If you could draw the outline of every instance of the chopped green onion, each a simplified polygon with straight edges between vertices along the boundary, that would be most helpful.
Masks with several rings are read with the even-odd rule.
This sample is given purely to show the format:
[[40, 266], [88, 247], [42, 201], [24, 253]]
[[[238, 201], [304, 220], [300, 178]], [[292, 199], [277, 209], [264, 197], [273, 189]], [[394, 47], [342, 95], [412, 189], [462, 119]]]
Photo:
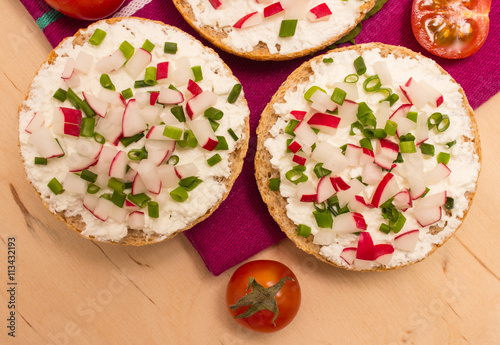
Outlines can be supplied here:
[[299, 123], [299, 121], [293, 119], [289, 121], [284, 131], [286, 133], [290, 135], [295, 136], [294, 130]]
[[354, 129], [357, 129], [361, 131], [359, 132], [363, 132], [364, 128], [362, 124], [358, 121], [352, 123], [350, 129], [350, 135], [352, 136], [357, 134], [354, 131]]
[[133, 187], [133, 182], [126, 182], [125, 185], [125, 190], [130, 189]]
[[183, 131], [182, 129], [177, 127], [166, 125], [165, 124], [165, 128], [163, 132], [163, 136], [177, 140], [181, 139]]
[[95, 123], [95, 118], [91, 117], [87, 117], [89, 118], [82, 118], [81, 126], [80, 131], [80, 136], [83, 137], [93, 137], [94, 133]]
[[400, 141], [415, 141], [415, 136], [413, 134], [409, 133], [408, 134], [400, 136]]
[[313, 211], [313, 214], [317, 223], [318, 227], [323, 228], [332, 228], [333, 223], [333, 219], [332, 215], [328, 209], [324, 210], [317, 210]]
[[323, 163], [317, 163], [314, 168], [313, 171], [319, 179], [325, 176], [330, 174], [332, 171], [325, 168], [323, 168]]
[[63, 155], [57, 157], [57, 158], [61, 158], [65, 156], [65, 153], [62, 147], [62, 146], [59, 141], [58, 138], [55, 138], [56, 141], [61, 150], [62, 152], [63, 150]]
[[347, 144], [345, 144], [339, 147], [341, 150], [341, 152], [344, 156], [347, 148]]
[[150, 201], [148, 204], [148, 216], [152, 218], [159, 218], [159, 206], [157, 202], [155, 201]]
[[307, 175], [303, 173], [306, 169], [306, 167], [301, 165], [297, 165], [290, 170], [285, 174], [285, 176], [288, 180], [294, 184], [298, 184], [307, 181], [308, 179]]
[[364, 136], [365, 137], [369, 139], [373, 139], [375, 137], [374, 130], [367, 128], [368, 129], [363, 129], [362, 132]]
[[389, 225], [394, 233], [398, 233], [403, 227], [406, 221], [406, 219], [404, 215], [400, 212], [398, 212], [398, 217], [395, 221], [391, 220], [389, 223]]
[[185, 113], [184, 115], [183, 107], [181, 106], [176, 106], [170, 109], [171, 112], [176, 118], [179, 122], [186, 122]]
[[391, 231], [391, 227], [388, 225], [384, 223], [382, 223], [379, 228], [380, 231], [386, 234], [387, 234]]
[[368, 92], [372, 92], [376, 91], [381, 87], [381, 83], [380, 79], [378, 75], [374, 75], [369, 77], [364, 81], [363, 86], [364, 90]]
[[416, 123], [417, 122], [418, 114], [417, 112], [411, 111], [412, 112], [408, 112], [408, 115], [407, 113], [406, 118]]
[[34, 164], [37, 165], [47, 165], [48, 161], [46, 158], [42, 157], [35, 157], [34, 160]]
[[151, 86], [149, 85], [143, 80], [136, 80], [134, 83], [134, 88], [141, 88]]
[[184, 131], [183, 140], [178, 140], [177, 143], [180, 147], [184, 148], [187, 147], [194, 148], [197, 146], [198, 142], [196, 138], [191, 130], [186, 130]]
[[[292, 152], [289, 148], [289, 147], [293, 140], [292, 138], [288, 139], [286, 141], [286, 151], [287, 153], [291, 153]], [[299, 149], [300, 152], [303, 149]]]
[[373, 113], [372, 109], [365, 103], [367, 102], [360, 102], [358, 105], [357, 113], [357, 117], [359, 118], [369, 113]]
[[454, 205], [454, 199], [450, 197], [448, 197], [447, 196], [446, 201], [444, 205], [444, 208], [449, 210], [453, 209]]
[[70, 102], [76, 109], [80, 109], [80, 104], [82, 103], [82, 99], [70, 88], [68, 88], [67, 93], [67, 98]]
[[333, 63], [334, 61], [334, 59], [332, 58], [324, 58], [323, 61], [323, 63]]
[[212, 128], [212, 129], [215, 133], [220, 125], [217, 121], [210, 119], [208, 119]]
[[57, 195], [62, 193], [64, 191], [63, 187], [59, 181], [58, 181], [55, 177], [51, 179], [47, 185], [52, 192]]
[[435, 148], [434, 145], [426, 143], [423, 143], [419, 145], [420, 149], [423, 155], [424, 154], [430, 156], [434, 156], [435, 152]]
[[111, 196], [111, 200], [113, 203], [114, 204], [119, 207], [123, 207], [126, 198], [126, 194], [122, 192], [119, 192], [115, 190]]
[[173, 155], [168, 159], [167, 164], [174, 165], [174, 166], [178, 164], [179, 160], [179, 157], [177, 155]]
[[194, 77], [194, 81], [197, 82], [203, 80], [203, 76], [201, 66], [197, 65], [199, 66], [195, 66], [191, 67]]
[[401, 152], [398, 152], [398, 154], [396, 160], [394, 160], [394, 163], [403, 163], [404, 161], [404, 160], [402, 156]]
[[413, 141], [401, 141], [399, 144], [401, 154], [402, 153], [415, 153], [417, 152], [415, 142]]
[[360, 145], [362, 148], [366, 148], [372, 151], [373, 151], [373, 147], [371, 143], [370, 139], [366, 138], [362, 138], [360, 141]]
[[128, 61], [133, 55], [135, 51], [134, 47], [127, 41], [123, 41], [120, 45], [119, 48], [127, 60]]
[[357, 83], [359, 79], [359, 76], [356, 74], [350, 74], [346, 76], [344, 80], [345, 83]]
[[437, 157], [437, 161], [438, 163], [442, 163], [446, 165], [448, 164], [450, 159], [450, 153], [440, 152]]
[[127, 199], [133, 203], [134, 204], [141, 208], [145, 207], [147, 204], [151, 199], [151, 198], [144, 193], [134, 195], [130, 194], [127, 195]]
[[279, 37], [290, 37], [294, 36], [296, 29], [298, 21], [297, 19], [288, 19], [286, 20], [282, 20], [279, 33]]
[[443, 117], [443, 116], [441, 113], [437, 112], [435, 113], [433, 113], [428, 119], [428, 129], [431, 130], [432, 128], [440, 123]]
[[179, 185], [186, 189], [187, 191], [191, 191], [195, 189], [199, 184], [203, 182], [202, 180], [195, 176], [191, 176], [180, 180], [179, 183]]
[[221, 156], [218, 154], [216, 154], [214, 155], [208, 159], [207, 160], [207, 164], [211, 167], [218, 163], [222, 160]]
[[114, 190], [114, 191], [123, 192], [125, 188], [125, 184], [117, 179], [113, 177], [109, 179], [108, 183], [108, 187]]
[[180, 92], [173, 84], [171, 84], [167, 87], [170, 89]]
[[150, 86], [156, 85], [157, 83], [156, 76], [157, 72], [157, 68], [152, 66], [150, 66], [146, 68], [145, 72], [144, 83]]
[[228, 103], [232, 104], [235, 103], [239, 96], [242, 90], [242, 85], [240, 84], [235, 84], [229, 94], [227, 99]]
[[215, 150], [228, 150], [228, 146], [226, 138], [223, 136], [216, 136], [218, 140], [218, 143], [214, 149]]
[[279, 191], [280, 185], [280, 183], [281, 181], [279, 177], [277, 178], [271, 178], [269, 181], [269, 189], [272, 191]]
[[60, 88], [54, 93], [53, 98], [54, 98], [60, 101], [60, 102], [64, 102], [67, 98], [67, 91]]
[[90, 107], [86, 100], [83, 100], [80, 104], [80, 106], [81, 110], [85, 113], [86, 117], [90, 118], [95, 116], [96, 114], [94, 110]]
[[384, 129], [378, 128], [377, 128], [373, 130], [373, 134], [375, 139], [379, 139], [386, 138], [387, 136], [387, 134]]
[[111, 80], [108, 74], [102, 74], [100, 77], [100, 83], [103, 88], [108, 89], [114, 91], [116, 90], [114, 85]]
[[177, 45], [177, 43], [173, 42], [165, 42], [164, 47], [164, 52], [170, 54], [176, 54], [177, 50], [178, 50]]
[[145, 136], [143, 132], [140, 132], [131, 137], [125, 137], [121, 139], [120, 140], [120, 141], [124, 147], [126, 147], [133, 143], [138, 141]]
[[397, 123], [391, 120], [387, 120], [386, 124], [384, 129], [387, 134], [391, 136], [394, 136], [396, 133], [397, 127]]
[[297, 228], [297, 235], [301, 236], [302, 237], [309, 237], [311, 233], [311, 228], [308, 226], [304, 224], [299, 224]]
[[358, 75], [363, 75], [366, 71], [366, 66], [364, 60], [362, 56], [360, 56], [354, 60], [354, 67]]
[[456, 144], [456, 140], [449, 142], [445, 144], [446, 148], [448, 148], [448, 149], [455, 145]]
[[96, 142], [100, 144], [104, 144], [105, 142], [105, 138], [100, 134], [96, 132], [94, 132], [93, 137]]
[[217, 108], [211, 107], [204, 111], [204, 116], [207, 118], [215, 120], [221, 120], [223, 116], [223, 112]]
[[89, 184], [87, 188], [87, 193], [90, 194], [96, 194], [98, 191], [99, 193], [100, 187], [94, 184]]
[[105, 193], [101, 195], [98, 197], [101, 198], [111, 201], [111, 193]]
[[336, 103], [340, 105], [343, 105], [346, 95], [346, 92], [343, 90], [339, 88], [335, 88], [333, 93], [331, 97], [331, 100]]
[[188, 197], [188, 192], [183, 187], [179, 186], [170, 192], [170, 197], [171, 195], [172, 199], [178, 202], [184, 202]]
[[106, 36], [107, 34], [106, 32], [98, 28], [97, 28], [92, 35], [89, 40], [89, 43], [95, 46], [99, 46], [102, 42]]
[[125, 100], [126, 100], [133, 97], [134, 96], [133, 92], [131, 88], [127, 88], [129, 89], [126, 89], [121, 92], [122, 96], [124, 99]]
[[147, 40], [143, 43], [142, 48], [143, 49], [149, 52], [150, 53], [151, 53], [155, 46], [154, 44], [147, 39], [145, 39]]
[[228, 132], [232, 138], [236, 141], [238, 141], [239, 138], [238, 137], [232, 129], [233, 128], [229, 128], [228, 131]]
[[390, 106], [393, 106], [395, 102], [397, 102], [399, 99], [399, 95], [395, 93], [391, 94], [386, 98], [379, 101], [379, 103], [381, 103], [385, 101], [388, 101], [390, 104]]
[[127, 153], [129, 159], [134, 161], [139, 160], [146, 158], [146, 152], [144, 148], [140, 149], [134, 149], [129, 151], [128, 154]]
[[449, 128], [450, 124], [450, 120], [448, 116], [444, 114], [441, 120], [436, 126], [437, 131], [439, 132], [443, 132], [447, 130]]
[[315, 92], [319, 90], [325, 93], [326, 93], [326, 91], [318, 86], [312, 86], [305, 92], [304, 97], [308, 102], [312, 102], [310, 98]]
[[82, 178], [82, 179], [92, 183], [95, 183], [98, 177], [98, 175], [86, 169], [84, 169], [81, 171], [80, 178]]

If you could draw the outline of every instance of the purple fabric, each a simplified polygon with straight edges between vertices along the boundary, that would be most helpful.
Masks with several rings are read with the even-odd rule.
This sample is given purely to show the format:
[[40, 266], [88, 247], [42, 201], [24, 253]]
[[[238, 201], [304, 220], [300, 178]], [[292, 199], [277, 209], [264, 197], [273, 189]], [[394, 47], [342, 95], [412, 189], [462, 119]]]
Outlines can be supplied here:
[[[217, 275], [279, 241], [285, 237], [269, 214], [260, 196], [255, 182], [253, 160], [255, 155], [256, 141], [255, 131], [262, 111], [274, 93], [290, 73], [309, 57], [283, 62], [260, 62], [248, 60], [228, 54], [215, 48], [222, 58], [242, 82], [251, 113], [250, 119], [251, 131], [250, 145], [243, 169], [228, 197], [209, 218], [185, 233], [186, 236], [201, 256], [210, 272]], [[405, 46], [434, 59], [462, 85], [473, 108], [477, 108], [500, 90], [500, 71], [497, 61], [500, 39], [500, 11], [497, 3], [492, 6], [490, 17], [491, 23], [489, 37], [480, 51], [467, 59], [454, 61], [434, 57], [426, 52], [419, 45], [411, 32], [410, 17], [412, 0], [389, 1], [379, 13], [365, 22], [361, 33], [356, 39], [356, 43], [377, 42]], [[158, 20], [177, 27], [200, 39], [205, 45], [212, 46], [209, 42], [203, 39], [186, 23], [170, 1], [154, 0], [133, 14], [135, 16]], [[89, 22], [79, 21], [66, 17], [62, 17], [42, 30], [52, 46], [56, 46], [64, 37], [73, 35], [79, 28], [87, 26]], [[40, 0], [20, 0], [36, 21], [47, 10], [47, 6]], [[126, 0], [124, 7], [134, 1]]]

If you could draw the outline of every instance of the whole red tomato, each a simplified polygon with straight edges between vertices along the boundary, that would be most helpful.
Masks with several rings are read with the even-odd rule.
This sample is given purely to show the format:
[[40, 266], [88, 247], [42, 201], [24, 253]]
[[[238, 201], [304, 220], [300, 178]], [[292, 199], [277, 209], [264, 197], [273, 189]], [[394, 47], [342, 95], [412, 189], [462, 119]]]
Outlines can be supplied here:
[[471, 55], [478, 51], [485, 41], [489, 30], [489, 19], [488, 15], [491, 7], [491, 0], [413, 0], [412, 15], [411, 20], [413, 33], [420, 44], [431, 53], [441, 57], [454, 59], [463, 58]]
[[287, 326], [295, 317], [300, 306], [301, 298], [301, 290], [296, 276], [287, 266], [277, 261], [265, 260], [257, 260], [243, 264], [233, 274], [227, 286], [226, 303], [229, 311], [237, 323], [248, 329], [265, 333], [275, 332]]
[[45, 2], [58, 11], [66, 15], [77, 19], [90, 20], [94, 20], [101, 19], [108, 16], [114, 12], [123, 4], [125, 0], [45, 0]]

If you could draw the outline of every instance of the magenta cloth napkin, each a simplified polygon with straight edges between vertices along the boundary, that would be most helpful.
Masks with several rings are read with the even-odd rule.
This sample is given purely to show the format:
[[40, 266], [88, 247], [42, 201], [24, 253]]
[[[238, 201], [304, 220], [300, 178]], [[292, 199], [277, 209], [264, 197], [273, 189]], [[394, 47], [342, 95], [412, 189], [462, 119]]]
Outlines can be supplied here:
[[[259, 194], [255, 180], [253, 162], [256, 146], [256, 138], [255, 131], [262, 111], [277, 89], [290, 73], [308, 58], [281, 62], [257, 62], [233, 56], [215, 48], [241, 82], [251, 111], [250, 121], [251, 129], [250, 145], [242, 172], [228, 197], [213, 215], [184, 234], [200, 255], [211, 273], [217, 275], [245, 260], [262, 250], [282, 240], [285, 236], [271, 217]], [[356, 43], [377, 42], [404, 46], [421, 53], [433, 59], [449, 72], [464, 89], [473, 108], [477, 108], [500, 90], [500, 67], [497, 59], [500, 46], [500, 12], [498, 4], [493, 3], [490, 15], [490, 32], [487, 41], [478, 53], [466, 59], [460, 60], [448, 60], [436, 57], [426, 52], [416, 41], [411, 30], [410, 17], [412, 0], [389, 1], [378, 14], [363, 23], [363, 30], [356, 39]], [[20, 0], [35, 20], [54, 48], [63, 38], [73, 35], [79, 28], [85, 27], [91, 23], [69, 18], [52, 9], [41, 0]], [[131, 15], [161, 21], [179, 28], [198, 38], [206, 45], [211, 46], [209, 42], [201, 38], [184, 20], [171, 1], [157, 0], [127, 0], [115, 16]]]

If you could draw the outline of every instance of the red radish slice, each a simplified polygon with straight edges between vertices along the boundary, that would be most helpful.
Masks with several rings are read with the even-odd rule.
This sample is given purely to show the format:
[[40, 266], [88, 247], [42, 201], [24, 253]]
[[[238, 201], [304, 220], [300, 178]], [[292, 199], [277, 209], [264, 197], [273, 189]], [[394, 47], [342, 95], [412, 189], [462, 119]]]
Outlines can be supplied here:
[[350, 187], [341, 177], [335, 176], [334, 177], [330, 177], [332, 185], [333, 185], [336, 191], [344, 191], [349, 189]]
[[108, 110], [108, 108], [109, 104], [106, 102], [92, 95], [87, 92], [83, 92], [83, 96], [92, 110], [94, 110], [95, 113], [101, 117], [105, 117]]
[[143, 180], [139, 174], [136, 174], [136, 175], [133, 181], [132, 186], [131, 194], [134, 195], [135, 195], [148, 192], [148, 190]]
[[173, 165], [163, 164], [164, 165], [160, 165], [157, 169], [160, 179], [162, 183], [162, 188], [173, 188], [177, 186], [179, 181], [179, 178], [176, 173], [175, 168]]
[[309, 147], [313, 145], [313, 144], [317, 142], [317, 135], [312, 129], [305, 121], [302, 121], [295, 127], [294, 132], [297, 137], [304, 145]]
[[82, 114], [81, 110], [79, 110], [71, 108], [59, 107], [60, 112], [63, 114], [64, 120], [65, 123], [74, 124], [80, 125], [82, 121]]
[[427, 121], [427, 117], [424, 113], [420, 113], [417, 118], [417, 126], [414, 132], [416, 145], [419, 145], [424, 142], [429, 138], [429, 133]]
[[173, 141], [174, 139], [168, 137], [163, 135], [163, 133], [165, 129], [165, 125], [154, 125], [156, 126], [151, 126], [151, 127], [146, 135], [147, 140], [148, 139], [157, 140], [169, 141]]
[[104, 146], [99, 157], [99, 159], [96, 166], [96, 170], [101, 174], [105, 174], [108, 175], [111, 164], [118, 151], [116, 148], [108, 146]]
[[156, 164], [148, 159], [144, 159], [140, 161], [140, 162], [137, 168], [138, 175], [140, 175], [148, 191], [154, 194], [158, 195], [161, 190], [161, 181], [158, 173]]
[[375, 114], [377, 121], [378, 124], [383, 127], [389, 119], [393, 112], [392, 111], [389, 102], [382, 102], [379, 107]]
[[189, 79], [192, 78], [193, 74], [189, 60], [187, 57], [180, 57], [175, 63], [175, 69], [172, 73], [172, 80], [174, 84], [178, 87], [182, 86], [187, 84]]
[[369, 164], [374, 162], [374, 152], [371, 150], [367, 148], [362, 148], [362, 153], [360, 157], [359, 164], [362, 166]]
[[374, 63], [373, 62], [373, 67], [376, 75], [378, 75], [381, 83], [383, 85], [391, 85], [393, 81], [390, 71], [385, 60], [381, 60]]
[[320, 245], [329, 245], [333, 243], [337, 235], [338, 234], [330, 230], [324, 229], [326, 230], [321, 230], [317, 233], [314, 236], [313, 240], [313, 244]]
[[393, 121], [397, 123], [396, 135], [399, 137], [408, 133], [413, 130], [417, 127], [417, 123], [407, 118], [400, 117]]
[[279, 1], [267, 6], [263, 9], [263, 14], [265, 18], [275, 15], [283, 11], [284, 11], [284, 9]]
[[405, 211], [413, 206], [411, 195], [409, 190], [408, 189], [404, 189], [396, 194], [394, 197], [394, 199], [393, 203], [396, 209], [400, 210], [404, 212]]
[[406, 117], [412, 106], [412, 104], [403, 104], [395, 111], [393, 113], [390, 117], [389, 119], [393, 121], [394, 121], [399, 118], [406, 118]]
[[415, 217], [415, 218], [419, 224], [423, 227], [429, 226], [441, 220], [442, 214], [442, 208], [439, 206], [433, 206], [435, 207], [419, 208], [414, 208], [413, 210]]
[[71, 78], [72, 74], [73, 75], [75, 67], [75, 59], [71, 58], [67, 58], [65, 66], [62, 73], [61, 78], [65, 80]]
[[63, 129], [63, 133], [70, 136], [79, 137], [81, 128], [80, 125], [73, 124], [69, 123], [64, 123]]
[[124, 108], [125, 104], [122, 101], [121, 95], [119, 92], [103, 88], [101, 88], [97, 96], [98, 99], [103, 102], [108, 103], [108, 105], [112, 105], [114, 107], [119, 106], [123, 106]]
[[424, 208], [440, 206], [444, 206], [446, 202], [447, 194], [446, 190], [438, 193], [430, 195], [426, 195], [426, 196], [415, 201], [415, 208]]
[[136, 230], [140, 230], [144, 228], [145, 222], [145, 217], [143, 212], [139, 211], [134, 211], [129, 214], [128, 221], [128, 227], [131, 229]]
[[352, 265], [356, 257], [356, 254], [357, 248], [353, 247], [347, 247], [343, 249], [340, 255], [340, 259], [341, 257], [348, 265]]
[[300, 165], [305, 166], [307, 159], [307, 158], [300, 155], [295, 154], [292, 159], [292, 161]]
[[340, 207], [343, 207], [348, 204], [353, 200], [355, 196], [363, 191], [365, 187], [358, 179], [351, 179], [348, 184], [349, 188], [348, 189], [339, 191], [337, 194], [338, 199]]
[[199, 118], [193, 121], [189, 122], [189, 126], [193, 132], [193, 133], [198, 141], [199, 145], [203, 148], [209, 151], [214, 150], [218, 143], [218, 140], [212, 128], [210, 123], [207, 119], [203, 117], [199, 117]]
[[83, 170], [84, 169], [88, 169], [92, 166], [96, 164], [96, 160], [93, 158], [83, 156], [79, 154], [73, 154], [68, 157], [68, 168], [70, 172], [78, 172]]
[[332, 14], [331, 10], [330, 9], [326, 3], [322, 3], [310, 9], [306, 15], [309, 20], [312, 21], [327, 20]]
[[109, 218], [121, 224], [123, 224], [125, 221], [128, 214], [127, 210], [123, 208], [117, 206], [113, 204], [109, 214]]
[[334, 232], [344, 234], [352, 233], [366, 230], [367, 226], [364, 218], [361, 214], [357, 213], [345, 213], [341, 214], [334, 218], [332, 229]]
[[189, 79], [187, 89], [193, 96], [196, 96], [202, 93], [203, 91], [201, 87], [195, 82], [193, 80]]
[[148, 105], [141, 109], [141, 114], [143, 118], [146, 123], [151, 124], [158, 123], [159, 116], [163, 109], [163, 106], [159, 105], [156, 105], [152, 106]]
[[100, 198], [95, 195], [90, 194], [86, 194], [83, 199], [83, 205], [89, 212], [93, 213], [97, 204]]
[[343, 128], [349, 126], [354, 122], [357, 121], [357, 116], [358, 104], [355, 102], [345, 99], [343, 105], [342, 105], [338, 107], [338, 113], [341, 120], [338, 127]]
[[395, 240], [395, 247], [400, 250], [407, 251], [411, 251], [415, 250], [419, 235], [419, 231], [420, 230], [416, 229], [415, 230], [411, 230], [401, 234], [395, 237], [394, 242]]
[[340, 148], [338, 148], [334, 147], [334, 150], [330, 151], [328, 160], [324, 162], [324, 163], [323, 167], [327, 169], [332, 171], [332, 173], [339, 173], [343, 171], [344, 171], [347, 166], [347, 160], [343, 154], [341, 152]]
[[123, 114], [122, 125], [122, 133], [124, 137], [130, 137], [141, 132], [147, 129], [147, 125], [140, 113], [140, 109], [135, 99], [132, 99], [128, 101], [127, 105]]
[[307, 181], [303, 183], [300, 183], [297, 187], [297, 193], [298, 197], [301, 202], [315, 202], [317, 199], [317, 195], [316, 190], [313, 183], [311, 181]]
[[328, 110], [333, 111], [337, 109], [338, 105], [329, 98], [331, 97], [324, 92], [318, 89], [312, 94], [310, 98], [311, 102], [312, 102], [311, 107], [319, 112], [323, 113], [327, 111]]
[[302, 145], [295, 140], [293, 141], [292, 141], [288, 147], [289, 150], [293, 153], [297, 153], [302, 147]]
[[150, 93], [146, 92], [137, 92], [135, 95], [135, 99], [137, 102], [140, 108], [142, 108], [148, 105], [150, 105], [150, 100], [151, 98]]
[[152, 57], [151, 53], [144, 49], [140, 48], [135, 51], [133, 55], [128, 61], [125, 66], [126, 72], [134, 79], [138, 77], [146, 68], [151, 61]]
[[159, 94], [158, 101], [159, 103], [169, 105], [182, 103], [184, 101], [184, 97], [182, 93], [179, 91], [170, 89], [166, 87], [162, 87]]
[[[95, 184], [101, 188], [107, 188], [110, 178], [107, 174], [99, 174], [95, 183]], [[91, 170], [94, 172], [96, 172], [92, 170], [94, 169]]]
[[164, 82], [169, 76], [169, 62], [162, 62], [157, 64], [157, 71], [156, 78], [158, 83]]
[[99, 156], [102, 150], [103, 146], [104, 145], [97, 143], [93, 138], [89, 139], [81, 137], [77, 140], [76, 147], [76, 152], [86, 157], [92, 158], [92, 159], [96, 160]]
[[218, 9], [222, 4], [221, 0], [209, 0], [210, 3], [214, 9]]
[[373, 207], [378, 207], [394, 195], [399, 191], [399, 187], [395, 177], [392, 173], [387, 173], [382, 180], [377, 186], [372, 197], [371, 203]]
[[179, 165], [175, 166], [175, 172], [179, 179], [181, 179], [194, 176], [198, 176], [199, 174], [199, 170], [197, 166], [193, 163], [189, 163], [187, 164]]
[[348, 164], [348, 166], [359, 166], [359, 162], [361, 155], [363, 151], [362, 148], [356, 145], [351, 144], [347, 144], [347, 146], [345, 152], [345, 156], [347, 160]]
[[[428, 102], [432, 102], [432, 90], [430, 96], [429, 93], [422, 85], [414, 79], [410, 78], [405, 85], [400, 87], [403, 92], [408, 100], [418, 108], [423, 108]], [[436, 104], [436, 100], [434, 98], [434, 104]]]
[[305, 111], [297, 111], [295, 110], [290, 112], [290, 114], [295, 117], [295, 119], [299, 120], [299, 121], [303, 120], [305, 116], [308, 113]]
[[367, 204], [365, 200], [362, 196], [356, 195], [348, 204], [350, 211], [360, 213], [367, 209]]
[[335, 116], [323, 113], [315, 113], [307, 122], [311, 127], [316, 128], [325, 133], [332, 135], [334, 135], [339, 124], [341, 119]]
[[124, 108], [120, 107], [111, 108], [105, 118], [100, 119], [96, 126], [95, 131], [100, 134], [105, 138], [107, 142], [115, 143], [122, 135], [122, 121], [124, 110]]
[[102, 221], [106, 221], [109, 217], [111, 210], [114, 205], [111, 201], [104, 198], [99, 198], [96, 205], [94, 210], [93, 213], [94, 216]]
[[76, 175], [72, 173], [67, 173], [62, 183], [65, 191], [68, 192], [80, 194], [85, 194], [87, 191], [87, 182]]
[[33, 131], [29, 138], [29, 142], [36, 147], [40, 155], [45, 158], [49, 159], [51, 158], [63, 156], [64, 152], [47, 127], [39, 127]]
[[125, 200], [124, 209], [125, 209], [129, 211], [135, 211], [139, 210], [139, 207], [128, 200]]
[[414, 201], [419, 198], [426, 192], [426, 184], [424, 178], [423, 167], [424, 163], [423, 160], [422, 155], [409, 153], [411, 154], [403, 154], [403, 158], [405, 162], [403, 165], [406, 177], [408, 181], [410, 188], [410, 193]]
[[335, 194], [336, 192], [331, 180], [328, 176], [323, 176], [319, 181], [317, 187], [317, 203], [322, 203], [324, 202]]
[[154, 106], [155, 105], [157, 101], [159, 96], [159, 92], [155, 91], [152, 91], [150, 94], [150, 106]]
[[451, 170], [443, 163], [439, 163], [431, 170], [426, 173], [424, 179], [425, 179], [425, 183], [427, 186], [431, 186], [437, 183], [438, 183], [446, 178], [451, 174]]
[[213, 106], [217, 103], [217, 96], [210, 91], [206, 90], [189, 100], [186, 105], [186, 110], [188, 115], [191, 120], [193, 120], [197, 118], [204, 113], [205, 110]]
[[248, 27], [255, 26], [261, 23], [262, 23], [264, 18], [262, 14], [257, 11], [256, 11], [246, 15], [237, 21], [233, 26], [234, 28], [239, 29], [243, 29]]
[[122, 179], [125, 177], [127, 165], [129, 161], [128, 157], [126, 152], [120, 150], [115, 156], [112, 161], [110, 167], [109, 171], [109, 175], [110, 177], [114, 177], [118, 179]]
[[101, 73], [109, 73], [115, 70], [119, 70], [125, 63], [128, 60], [118, 48], [113, 54], [103, 59], [96, 63], [96, 69]]
[[399, 145], [393, 142], [386, 139], [380, 139], [375, 141], [376, 146], [375, 151], [375, 156], [374, 163], [385, 169], [390, 170], [392, 166], [393, 161], [397, 159], [398, 154], [399, 150]]
[[35, 113], [27, 126], [26, 125], [25, 131], [31, 134], [34, 130], [43, 126], [45, 117], [43, 113], [43, 112], [39, 112], [41, 111]]
[[92, 66], [94, 60], [93, 56], [83, 51], [80, 51], [75, 61], [75, 69], [76, 69], [85, 74], [87, 74]]
[[380, 167], [372, 163], [369, 163], [364, 166], [361, 174], [363, 182], [364, 182], [370, 185], [374, 185], [379, 183], [383, 178], [384, 176], [382, 171]]
[[155, 163], [158, 167], [163, 162], [171, 155], [175, 148], [175, 141], [172, 140], [168, 141], [146, 140], [145, 145], [146, 150], [148, 153], [148, 159]]
[[126, 173], [126, 174], [123, 180], [125, 181], [123, 182], [133, 182], [133, 181], [137, 175], [137, 171], [133, 169], [129, 169]]
[[358, 269], [367, 269], [371, 268], [371, 261], [373, 261], [375, 257], [375, 251], [373, 241], [369, 232], [361, 232], [359, 237], [356, 254], [355, 263], [355, 267]]
[[434, 107], [438, 108], [444, 101], [444, 98], [442, 94], [430, 84], [425, 80], [421, 80], [419, 83], [422, 88], [422, 90], [425, 90], [424, 98]]
[[374, 255], [375, 261], [383, 265], [388, 265], [390, 261], [392, 258], [394, 251], [394, 247], [390, 244], [378, 244], [374, 246]]

